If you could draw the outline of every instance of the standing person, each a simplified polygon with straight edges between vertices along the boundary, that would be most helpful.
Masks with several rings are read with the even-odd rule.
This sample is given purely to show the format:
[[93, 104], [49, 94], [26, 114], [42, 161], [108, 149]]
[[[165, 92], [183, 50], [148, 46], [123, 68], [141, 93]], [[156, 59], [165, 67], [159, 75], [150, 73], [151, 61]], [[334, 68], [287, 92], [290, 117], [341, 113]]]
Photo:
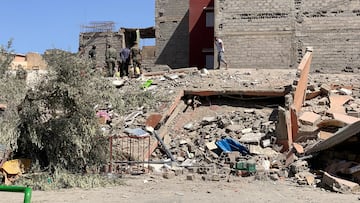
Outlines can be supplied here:
[[96, 53], [97, 55], [96, 50], [96, 45], [93, 45], [91, 50], [89, 50], [88, 55], [89, 59], [90, 58], [92, 62], [92, 67], [95, 71], [96, 67]]
[[128, 67], [129, 69], [130, 59], [130, 49], [126, 47], [124, 48], [120, 51], [121, 66], [120, 67], [120, 75], [121, 77], [125, 76], [129, 76]]
[[109, 44], [108, 46], [107, 44], [107, 49], [105, 55], [107, 67], [107, 76], [110, 77], [114, 76], [114, 70], [116, 65], [117, 57], [117, 52], [115, 48], [114, 48]]
[[135, 75], [137, 75], [141, 74], [141, 63], [142, 57], [141, 52], [138, 46], [138, 43], [135, 41], [133, 46], [131, 47], [130, 51], [131, 63], [133, 66]]
[[218, 59], [217, 57], [218, 61], [217, 59], [218, 63], [218, 65], [217, 69], [220, 69], [221, 63], [222, 61], [226, 66], [226, 71], [228, 67], [228, 63], [225, 61], [224, 57], [224, 53], [225, 49], [224, 48], [224, 44], [222, 40], [216, 36], [215, 35], [214, 39], [218, 54]]

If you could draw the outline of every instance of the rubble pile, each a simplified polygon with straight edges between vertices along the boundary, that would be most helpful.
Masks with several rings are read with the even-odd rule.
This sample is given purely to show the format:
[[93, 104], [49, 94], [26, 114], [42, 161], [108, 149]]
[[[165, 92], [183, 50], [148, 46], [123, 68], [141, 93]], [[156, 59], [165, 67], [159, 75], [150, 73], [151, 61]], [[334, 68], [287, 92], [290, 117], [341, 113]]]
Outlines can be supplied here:
[[[238, 161], [242, 160], [245, 162], [256, 162], [261, 159], [274, 160], [279, 153], [271, 149], [271, 146], [275, 145], [275, 122], [268, 120], [271, 112], [267, 115], [260, 109], [244, 109], [246, 110], [232, 112], [214, 117], [203, 117], [201, 120], [188, 123], [178, 132], [170, 135], [172, 139], [169, 145], [173, 154], [174, 154], [179, 165], [188, 168], [194, 168], [196, 173], [203, 174], [222, 174], [224, 179], [230, 173]], [[224, 151], [218, 147], [219, 142], [227, 140], [237, 142], [241, 142], [239, 151]], [[258, 154], [262, 155], [262, 157], [256, 155]]]
[[[283, 138], [279, 129], [287, 125], [285, 120], [279, 119], [278, 112], [285, 111], [291, 107], [292, 98], [283, 106], [276, 108], [248, 108], [238, 107], [238, 110], [220, 114], [216, 116], [211, 115], [186, 123], [179, 131], [175, 127], [170, 130], [167, 143], [176, 159], [177, 164], [187, 172], [187, 179], [191, 180], [199, 173], [204, 180], [229, 180], [229, 175], [245, 176], [254, 175], [256, 179], [277, 180], [292, 180], [300, 185], [321, 186], [339, 192], [353, 192], [359, 189], [359, 174], [360, 158], [357, 147], [359, 143], [360, 103], [360, 91], [359, 87], [342, 83], [331, 78], [325, 78], [321, 75], [317, 75], [307, 84], [304, 101], [297, 115], [297, 121], [298, 129], [287, 150], [278, 140]], [[160, 146], [152, 153], [152, 159], [167, 159]], [[192, 110], [212, 105], [199, 102]], [[359, 80], [350, 80], [345, 83], [356, 84]], [[229, 151], [223, 144], [231, 146]], [[169, 174], [168, 166], [164, 173]], [[346, 139], [341, 135], [346, 134]], [[179, 170], [176, 166], [174, 171]], [[275, 114], [275, 119], [271, 118]]]

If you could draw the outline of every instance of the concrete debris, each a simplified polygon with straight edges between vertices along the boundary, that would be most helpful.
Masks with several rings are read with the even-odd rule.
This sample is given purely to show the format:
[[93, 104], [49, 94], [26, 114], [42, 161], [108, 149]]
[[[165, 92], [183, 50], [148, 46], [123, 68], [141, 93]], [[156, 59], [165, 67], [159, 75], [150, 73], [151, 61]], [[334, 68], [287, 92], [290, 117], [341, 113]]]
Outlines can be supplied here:
[[266, 135], [263, 133], [247, 133], [243, 135], [242, 135], [240, 139], [239, 140], [240, 142], [250, 144], [250, 143], [255, 144], [260, 144], [261, 139]]
[[[343, 85], [333, 85], [334, 78], [319, 82], [309, 81], [309, 62], [311, 62], [311, 55], [307, 53], [299, 68], [299, 78], [296, 78], [296, 86], [291, 86], [292, 81], [287, 78], [287, 83], [277, 87], [286, 87], [290, 91], [252, 91], [256, 88], [268, 89], [269, 84], [255, 77], [258, 71], [242, 73], [237, 71], [231, 74], [224, 73], [214, 74], [209, 70], [205, 69], [193, 71], [189, 74], [167, 71], [159, 75], [148, 75], [157, 87], [156, 89], [145, 89], [153, 94], [162, 93], [163, 99], [168, 98], [180, 89], [180, 93], [175, 97], [175, 101], [170, 101], [171, 105], [167, 107], [161, 103], [155, 111], [162, 115], [158, 120], [159, 134], [169, 147], [170, 152], [175, 158], [175, 164], [183, 169], [181, 173], [186, 173], [186, 180], [192, 181], [197, 178], [209, 181], [218, 181], [227, 180], [228, 175], [243, 176], [248, 176], [252, 175], [264, 180], [278, 181], [288, 178], [301, 185], [318, 186], [319, 181], [337, 191], [355, 191], [356, 183], [345, 182], [348, 177], [359, 184], [360, 170], [359, 155], [354, 154], [355, 148], [343, 146], [344, 142], [352, 146], [358, 146], [359, 140], [358, 135], [360, 111], [360, 100], [357, 95], [358, 89], [354, 87], [350, 88]], [[144, 110], [135, 110], [124, 118], [124, 123], [127, 128], [137, 132], [140, 124], [149, 113]], [[235, 150], [225, 152], [217, 142], [228, 138], [235, 140], [251, 152], [245, 155]], [[341, 165], [343, 171], [335, 171], [329, 167], [329, 163], [336, 159], [342, 149], [353, 150], [349, 155], [344, 155], [343, 160], [353, 164], [347, 165]], [[156, 146], [150, 150], [149, 159], [154, 160], [163, 160], [167, 157], [163, 149]], [[176, 170], [169, 169], [165, 170], [161, 169], [164, 178], [172, 178], [180, 173]], [[322, 179], [317, 175], [319, 171], [326, 171]], [[324, 160], [318, 161], [321, 154], [327, 154]], [[231, 84], [238, 84], [241, 88], [235, 90]], [[280, 94], [281, 102], [274, 102]], [[126, 88], [129, 82], [125, 82], [121, 89]], [[216, 84], [215, 80], [223, 81], [221, 85]], [[329, 174], [335, 174], [344, 179], [340, 179]], [[349, 132], [353, 135], [344, 135]]]
[[325, 172], [322, 179], [322, 184], [323, 184], [329, 188], [336, 192], [345, 193], [351, 193], [359, 191], [360, 187], [359, 188], [359, 184], [333, 176], [326, 172]]

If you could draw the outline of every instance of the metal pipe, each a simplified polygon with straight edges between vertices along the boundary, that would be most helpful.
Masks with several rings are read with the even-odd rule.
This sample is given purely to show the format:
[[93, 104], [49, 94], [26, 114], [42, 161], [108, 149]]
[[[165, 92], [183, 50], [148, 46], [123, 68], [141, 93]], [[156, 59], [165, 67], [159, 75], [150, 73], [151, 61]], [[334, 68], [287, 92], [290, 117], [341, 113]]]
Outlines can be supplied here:
[[16, 186], [10, 186], [4, 185], [0, 185], [0, 191], [13, 192], [24, 192], [24, 203], [29, 203], [31, 202], [31, 198], [32, 190], [30, 187]]

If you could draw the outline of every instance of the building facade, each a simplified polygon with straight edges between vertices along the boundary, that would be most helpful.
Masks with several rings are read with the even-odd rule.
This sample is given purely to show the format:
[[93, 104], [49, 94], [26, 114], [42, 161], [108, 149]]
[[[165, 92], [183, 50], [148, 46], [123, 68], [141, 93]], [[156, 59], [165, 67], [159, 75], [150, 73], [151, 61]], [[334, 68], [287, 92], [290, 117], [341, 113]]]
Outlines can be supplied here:
[[[205, 67], [209, 68], [211, 57], [216, 58], [212, 52], [213, 48], [213, 38], [208, 38], [209, 32], [203, 29], [194, 29], [194, 25], [209, 28], [211, 8], [213, 9], [214, 26], [212, 32], [223, 40], [225, 45], [225, 56], [231, 68], [292, 68], [297, 66], [305, 51], [306, 47], [311, 46], [314, 50], [312, 64], [312, 70], [329, 71], [339, 71], [344, 69], [353, 70], [359, 70], [360, 66], [360, 10], [360, 0], [323, 0], [319, 1], [305, 0], [214, 0], [213, 7], [209, 0], [156, 0], [156, 27], [157, 63], [166, 64], [173, 68], [195, 66], [199, 68]], [[205, 17], [205, 21], [201, 17]]]

